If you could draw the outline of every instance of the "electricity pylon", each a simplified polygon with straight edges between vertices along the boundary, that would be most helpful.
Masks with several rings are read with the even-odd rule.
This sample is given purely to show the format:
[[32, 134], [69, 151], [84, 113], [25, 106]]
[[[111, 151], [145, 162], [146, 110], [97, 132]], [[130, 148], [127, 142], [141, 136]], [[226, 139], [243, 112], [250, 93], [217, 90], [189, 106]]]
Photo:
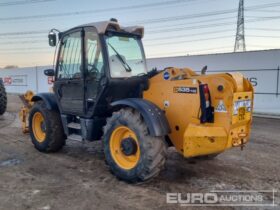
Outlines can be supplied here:
[[238, 15], [237, 26], [236, 36], [235, 43], [234, 52], [240, 52], [246, 51], [245, 37], [244, 22], [244, 0], [240, 0], [239, 3]]

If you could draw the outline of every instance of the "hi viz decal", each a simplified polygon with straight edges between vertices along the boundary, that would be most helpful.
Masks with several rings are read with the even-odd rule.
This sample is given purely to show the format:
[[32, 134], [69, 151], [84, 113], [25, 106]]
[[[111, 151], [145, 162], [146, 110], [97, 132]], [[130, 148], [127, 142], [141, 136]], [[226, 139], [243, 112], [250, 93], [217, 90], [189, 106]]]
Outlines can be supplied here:
[[197, 88], [195, 87], [174, 87], [173, 90], [174, 93], [181, 93], [196, 94], [197, 92]]
[[227, 112], [226, 107], [224, 104], [223, 100], [219, 100], [219, 102], [215, 110], [215, 112], [220, 112], [224, 113]]

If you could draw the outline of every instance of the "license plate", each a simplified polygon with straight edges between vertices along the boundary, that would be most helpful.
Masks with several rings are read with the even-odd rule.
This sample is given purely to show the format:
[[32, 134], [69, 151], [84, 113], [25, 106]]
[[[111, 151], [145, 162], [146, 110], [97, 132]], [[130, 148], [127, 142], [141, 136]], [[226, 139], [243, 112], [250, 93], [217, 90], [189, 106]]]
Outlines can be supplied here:
[[[234, 104], [233, 111], [233, 115], [239, 115], [239, 109], [243, 111], [240, 111], [240, 113], [252, 112], [251, 111], [251, 100], [237, 100], [239, 101], [235, 101]], [[241, 108], [243, 109], [240, 109]]]

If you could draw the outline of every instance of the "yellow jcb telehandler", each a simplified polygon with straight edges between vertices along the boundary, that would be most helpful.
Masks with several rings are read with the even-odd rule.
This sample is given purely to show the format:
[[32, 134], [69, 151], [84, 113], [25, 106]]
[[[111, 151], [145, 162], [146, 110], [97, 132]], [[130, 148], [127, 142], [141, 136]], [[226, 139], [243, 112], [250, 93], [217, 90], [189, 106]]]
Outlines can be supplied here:
[[107, 21], [82, 25], [57, 34], [56, 30], [52, 30], [49, 34], [49, 45], [58, 47], [58, 53], [54, 69], [45, 70], [45, 75], [54, 77], [53, 93], [39, 93], [33, 96], [30, 102], [34, 103], [29, 113], [29, 124], [30, 136], [35, 148], [42, 152], [55, 152], [61, 149], [65, 144], [66, 139], [85, 141], [102, 140], [106, 161], [114, 175], [123, 180], [130, 182], [145, 181], [159, 174], [165, 163], [167, 146], [174, 146], [178, 152], [187, 158], [202, 156], [216, 155], [232, 147], [243, 147], [249, 140], [252, 119], [253, 97], [253, 87], [240, 73], [226, 73], [206, 75], [199, 75], [187, 68], [182, 69], [170, 67], [160, 71], [148, 71], [143, 46], [141, 40], [144, 33], [143, 27], [123, 27], [114, 19]]

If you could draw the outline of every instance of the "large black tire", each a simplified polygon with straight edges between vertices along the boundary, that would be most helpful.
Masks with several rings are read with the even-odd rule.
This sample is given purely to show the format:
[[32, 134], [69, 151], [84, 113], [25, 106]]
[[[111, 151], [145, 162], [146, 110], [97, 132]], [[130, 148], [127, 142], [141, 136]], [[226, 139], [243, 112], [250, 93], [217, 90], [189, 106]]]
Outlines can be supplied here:
[[7, 97], [5, 88], [3, 83], [1, 79], [0, 80], [0, 115], [3, 115], [5, 113], [7, 106]]
[[[111, 117], [107, 119], [107, 123], [104, 129], [103, 142], [106, 161], [109, 166], [112, 173], [117, 177], [122, 180], [132, 183], [138, 182], [145, 181], [154, 177], [157, 176], [164, 167], [166, 158], [167, 149], [167, 145], [165, 142], [164, 137], [154, 137], [149, 135], [147, 126], [144, 121], [142, 117], [138, 111], [129, 108], [125, 108], [113, 113]], [[111, 136], [114, 130], [124, 126], [129, 128], [130, 130], [134, 132], [138, 142], [140, 151], [139, 159], [137, 163], [134, 167], [130, 169], [126, 169], [120, 166], [114, 159], [112, 155], [113, 154], [110, 148], [110, 141], [114, 141]]]
[[[30, 136], [33, 144], [36, 149], [42, 152], [55, 152], [60, 150], [65, 144], [66, 134], [65, 136], [64, 131], [59, 113], [55, 111], [49, 110], [46, 108], [46, 104], [42, 101], [37, 101], [33, 106], [30, 112], [29, 118]], [[43, 116], [44, 124], [42, 131], [43, 130], [45, 134], [45, 138], [40, 140], [34, 134], [34, 117], [35, 113], [40, 114]]]

